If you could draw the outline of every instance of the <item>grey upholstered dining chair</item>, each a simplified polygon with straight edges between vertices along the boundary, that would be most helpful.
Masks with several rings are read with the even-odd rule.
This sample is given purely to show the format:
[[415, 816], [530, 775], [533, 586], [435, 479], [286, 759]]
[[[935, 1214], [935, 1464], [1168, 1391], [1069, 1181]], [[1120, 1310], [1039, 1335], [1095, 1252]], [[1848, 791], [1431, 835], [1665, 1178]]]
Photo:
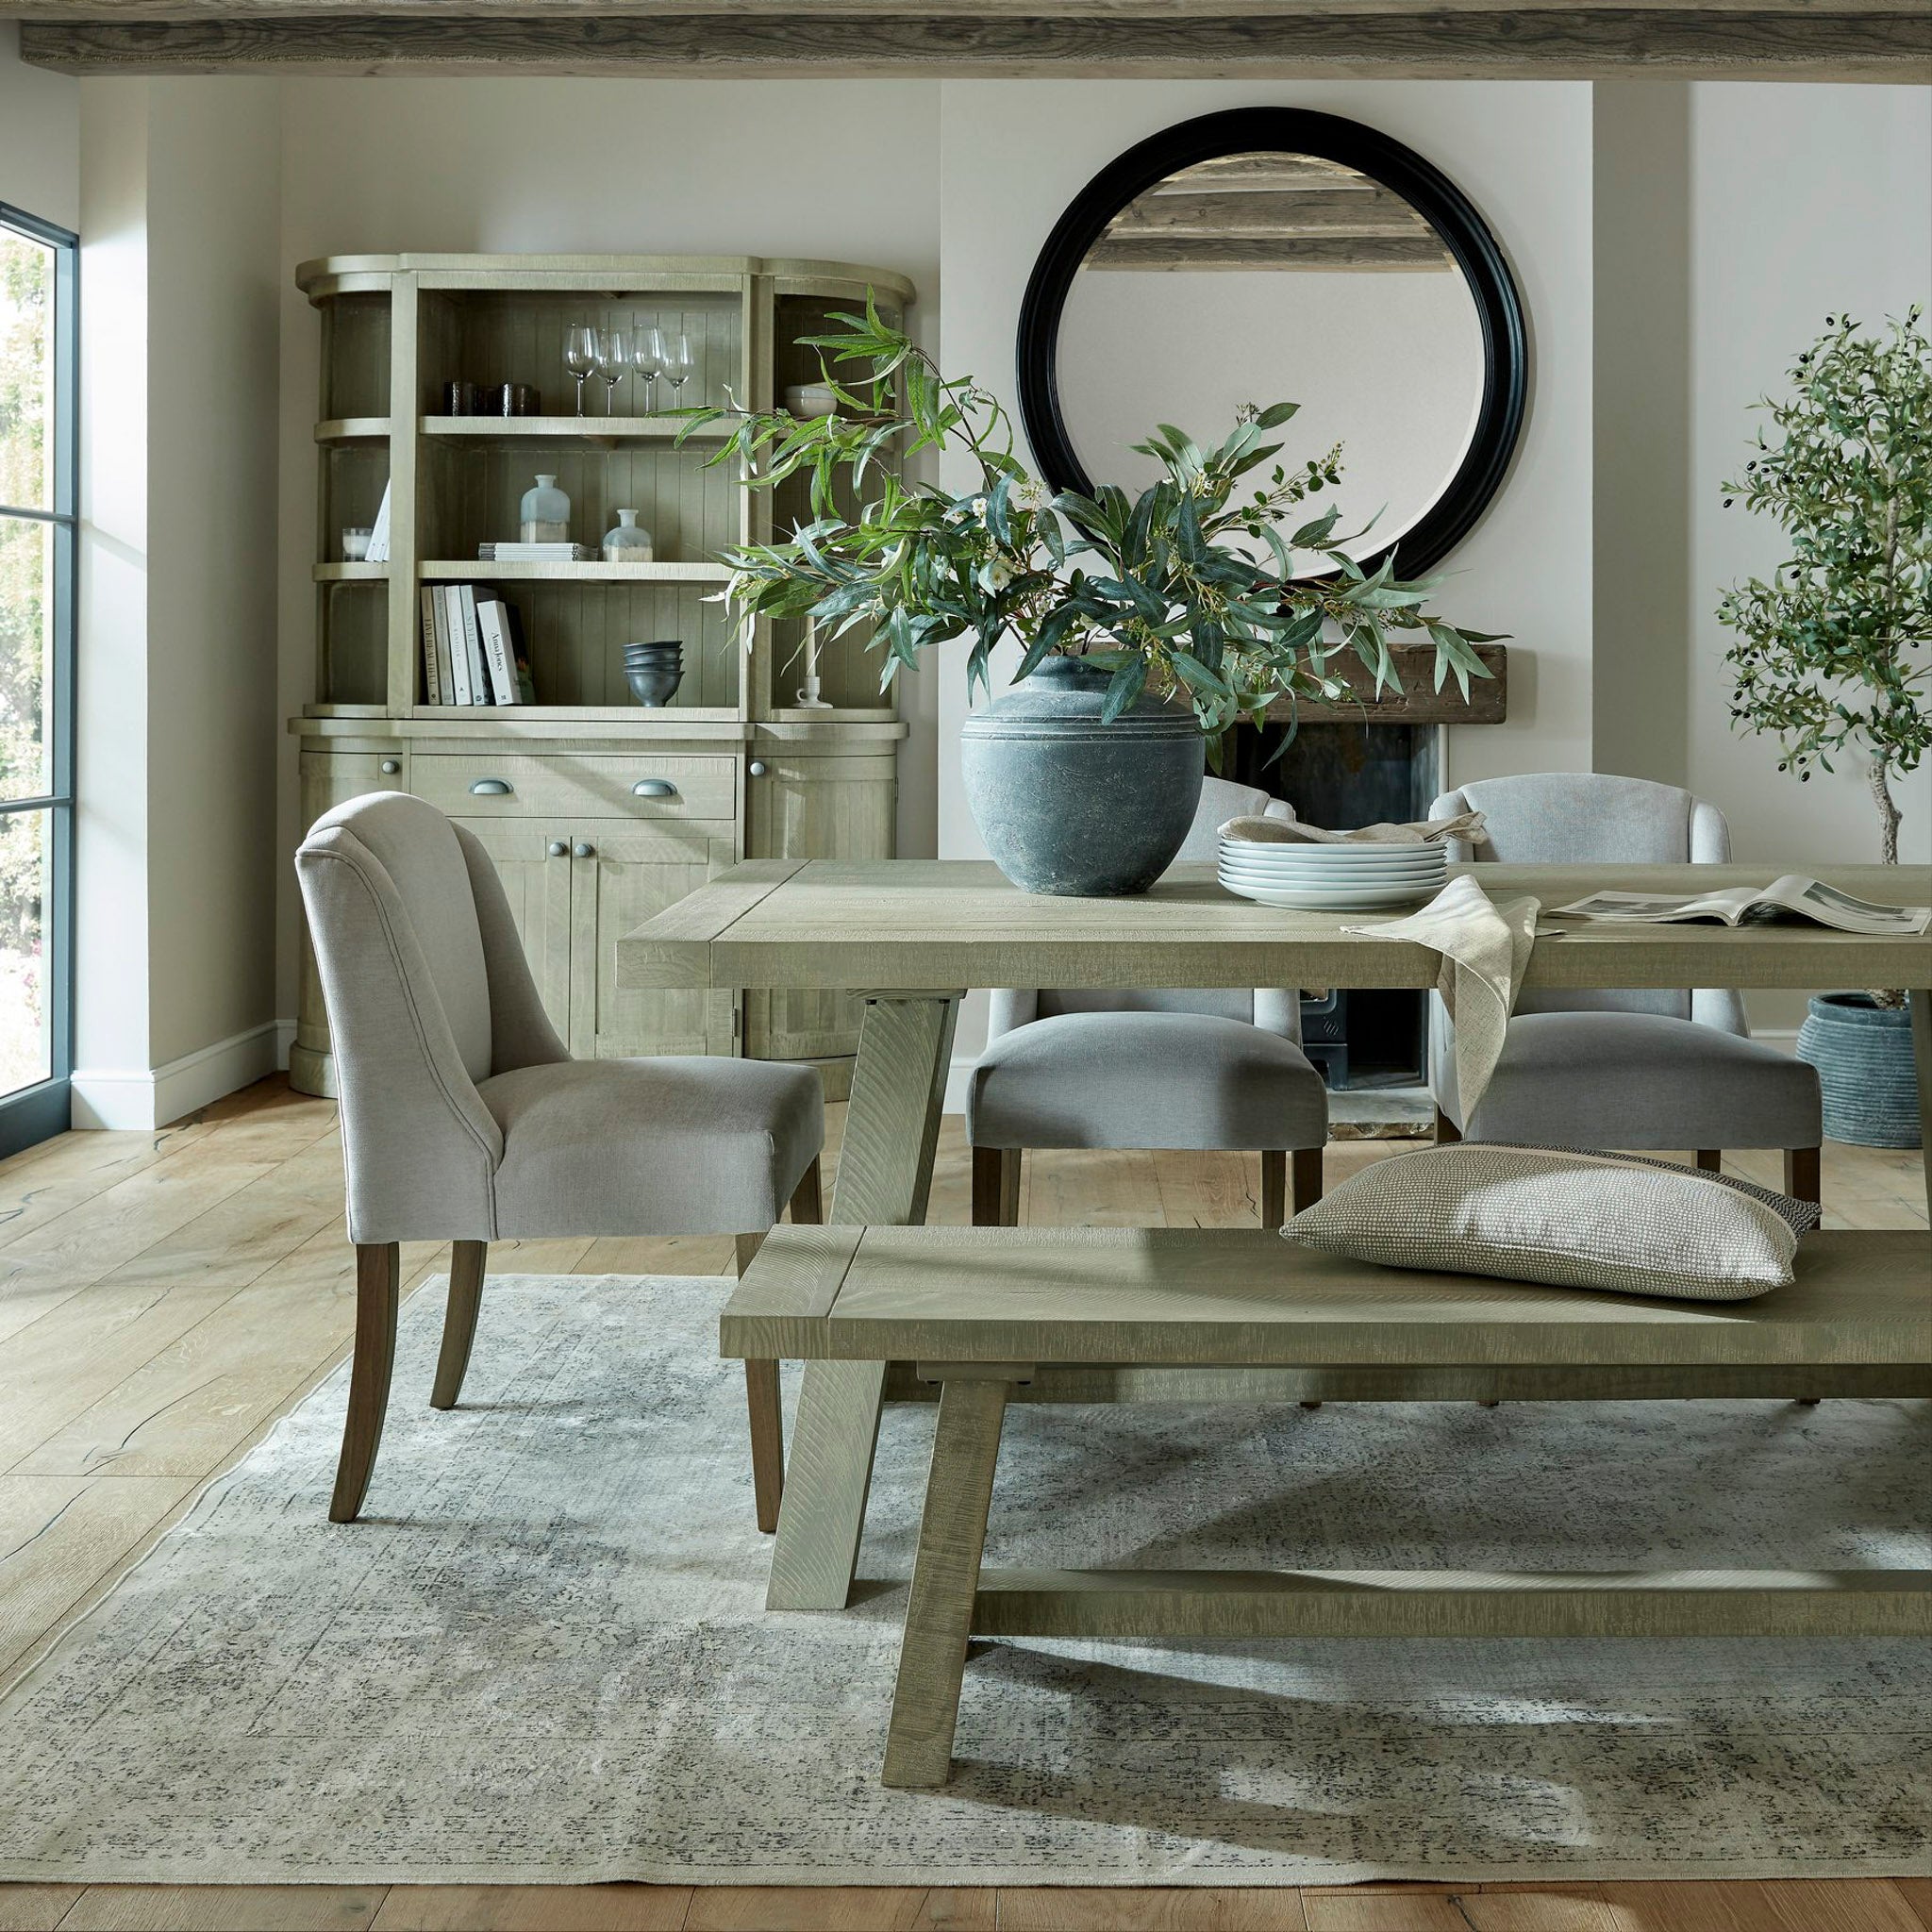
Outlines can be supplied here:
[[[1206, 1149], [1260, 1153], [1260, 1219], [1265, 1225], [1285, 1221], [1289, 1154], [1293, 1156], [1293, 1206], [1297, 1211], [1320, 1197], [1328, 1110], [1324, 1082], [1302, 1051], [1299, 990], [1116, 991], [996, 990], [992, 993], [988, 1046], [972, 1072], [966, 1101], [967, 1136], [973, 1150], [972, 1214], [974, 1224], [1013, 1225], [1017, 1220], [1023, 1150], [1029, 1148]], [[1291, 808], [1263, 792], [1209, 777], [1178, 862], [1214, 858], [1218, 825], [1236, 815], [1263, 813], [1292, 818]]]
[[[1605, 1146], [1631, 1150], [1693, 1148], [1698, 1166], [1716, 1172], [1723, 1148], [1782, 1148], [1787, 1191], [1817, 1201], [1822, 1118], [1819, 1079], [1813, 1068], [1749, 1036], [1740, 997], [1734, 991], [1527, 991], [1521, 997], [1501, 1060], [1472, 1121], [1465, 1118], [1457, 1094], [1448, 1024], [1439, 999], [1432, 1002], [1431, 1073], [1440, 1138]], [[1491, 842], [1480, 851], [1452, 845], [1451, 858], [1460, 862], [1676, 864], [1727, 862], [1729, 832], [1722, 812], [1685, 791], [1645, 780], [1597, 774], [1554, 773], [1474, 781], [1435, 800], [1432, 818], [1480, 809]]]
[[[794, 1220], [819, 1221], [824, 1099], [815, 1070], [723, 1057], [573, 1060], [543, 1010], [497, 874], [480, 842], [424, 800], [380, 791], [350, 800], [316, 821], [295, 860], [331, 1030], [346, 1173], [348, 1232], [357, 1248], [358, 1304], [348, 1414], [329, 1518], [347, 1523], [359, 1513], [379, 1443], [391, 1380], [399, 1291], [399, 1241], [454, 1241], [449, 1298], [431, 1406], [447, 1409], [458, 1399], [475, 1329], [490, 1240], [503, 1238], [734, 1234], [741, 1261], [791, 1204]], [[760, 1528], [774, 1528], [783, 1472], [776, 1363], [746, 1363], [755, 1488]]]

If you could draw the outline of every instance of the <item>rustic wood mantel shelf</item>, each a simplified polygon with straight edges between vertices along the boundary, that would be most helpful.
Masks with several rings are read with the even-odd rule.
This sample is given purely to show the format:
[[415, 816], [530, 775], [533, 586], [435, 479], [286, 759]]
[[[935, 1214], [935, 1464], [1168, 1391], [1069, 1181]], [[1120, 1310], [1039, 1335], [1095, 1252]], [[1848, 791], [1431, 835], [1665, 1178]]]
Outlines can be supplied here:
[[388, 0], [378, 11], [348, 0], [41, 0], [0, 9], [24, 16], [20, 51], [25, 62], [75, 75], [247, 72], [762, 75], [1124, 75], [1607, 78], [1634, 72], [1701, 78], [1909, 82], [1932, 80], [1932, 14], [1917, 0], [1719, 0], [1507, 6], [1493, 0], [1059, 0], [1045, 13], [1023, 0], [935, 0], [874, 8], [838, 0], [468, 0], [458, 18], [442, 0]]

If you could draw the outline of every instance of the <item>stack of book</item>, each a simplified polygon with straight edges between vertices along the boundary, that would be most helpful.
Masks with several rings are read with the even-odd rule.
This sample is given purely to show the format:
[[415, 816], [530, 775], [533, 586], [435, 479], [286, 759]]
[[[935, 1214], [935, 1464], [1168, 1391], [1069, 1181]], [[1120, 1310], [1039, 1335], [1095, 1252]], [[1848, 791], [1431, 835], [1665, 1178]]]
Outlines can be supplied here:
[[465, 583], [425, 587], [421, 592], [421, 636], [425, 703], [438, 706], [505, 706], [535, 703], [520, 616], [515, 608], [486, 588], [479, 596], [475, 586]]
[[595, 560], [598, 553], [590, 546], [568, 541], [483, 541], [478, 546], [478, 559], [487, 562], [579, 562]]

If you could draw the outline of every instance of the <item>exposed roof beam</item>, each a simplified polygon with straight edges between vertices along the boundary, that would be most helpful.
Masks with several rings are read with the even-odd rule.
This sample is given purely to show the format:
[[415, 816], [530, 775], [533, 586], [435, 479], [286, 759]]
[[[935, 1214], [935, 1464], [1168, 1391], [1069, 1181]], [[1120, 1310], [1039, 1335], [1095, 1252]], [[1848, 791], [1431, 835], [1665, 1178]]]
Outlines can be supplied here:
[[[1453, 33], [1461, 17], [1528, 14], [1553, 16], [1617, 12], [1686, 15], [1907, 17], [1924, 15], [1924, 0], [1545, 0], [1526, 8], [1518, 0], [1054, 0], [1043, 8], [1032, 0], [916, 0], [897, 9], [910, 16], [1031, 19], [1043, 12], [1055, 16], [1094, 15], [1115, 20], [1175, 20], [1196, 17], [1335, 19], [1366, 16], [1431, 16]], [[145, 20], [186, 21], [416, 18], [442, 20], [470, 17], [575, 21], [614, 16], [653, 17], [712, 14], [789, 19], [890, 12], [878, 0], [0, 0], [0, 18], [99, 24]]]
[[206, 16], [162, 24], [99, 16], [114, 0], [92, 0], [93, 19], [25, 21], [20, 52], [28, 62], [75, 75], [244, 72], [359, 75], [502, 73], [598, 75], [1047, 75], [1498, 77], [1609, 77], [1635, 73], [1699, 77], [1891, 81], [1932, 81], [1932, 10], [1920, 2], [1909, 12], [1876, 0], [1835, 8], [1551, 6], [1500, 10], [1343, 11], [1324, 3], [1261, 14], [1080, 14], [973, 13], [681, 12], [658, 15], [489, 13], [487, 17], [305, 13], [244, 19]]
[[1386, 192], [1370, 195], [1311, 192], [1274, 193], [1215, 193], [1143, 195], [1120, 213], [1108, 227], [1108, 238], [1200, 235], [1281, 237], [1336, 234], [1391, 236], [1425, 236], [1430, 232], [1420, 215], [1399, 196]]
[[1332, 271], [1367, 269], [1426, 272], [1451, 269], [1454, 260], [1438, 239], [1424, 235], [1416, 237], [1224, 238], [1201, 236], [1117, 239], [1104, 236], [1083, 258], [1083, 270], [1135, 272], [1231, 272]]

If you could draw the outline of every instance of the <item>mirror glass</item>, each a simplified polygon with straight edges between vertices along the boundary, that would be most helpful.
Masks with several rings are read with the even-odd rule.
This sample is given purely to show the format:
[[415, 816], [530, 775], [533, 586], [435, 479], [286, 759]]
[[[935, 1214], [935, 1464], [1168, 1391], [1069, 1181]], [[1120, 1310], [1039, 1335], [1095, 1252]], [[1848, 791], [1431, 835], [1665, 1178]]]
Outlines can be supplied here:
[[1158, 462], [1130, 449], [1158, 422], [1174, 424], [1203, 444], [1224, 438], [1242, 408], [1294, 400], [1302, 410], [1283, 430], [1285, 459], [1317, 457], [1341, 442], [1341, 530], [1370, 529], [1346, 546], [1361, 557], [1395, 541], [1441, 497], [1473, 441], [1484, 395], [1485, 359], [1480, 311], [1457, 260], [1424, 217], [1397, 193], [1341, 163], [1297, 154], [1262, 152], [1227, 156], [1175, 172], [1135, 199], [1109, 223], [1074, 272], [1058, 331], [1057, 379], [1066, 434], [1091, 479], [1138, 491], [1160, 474]]

